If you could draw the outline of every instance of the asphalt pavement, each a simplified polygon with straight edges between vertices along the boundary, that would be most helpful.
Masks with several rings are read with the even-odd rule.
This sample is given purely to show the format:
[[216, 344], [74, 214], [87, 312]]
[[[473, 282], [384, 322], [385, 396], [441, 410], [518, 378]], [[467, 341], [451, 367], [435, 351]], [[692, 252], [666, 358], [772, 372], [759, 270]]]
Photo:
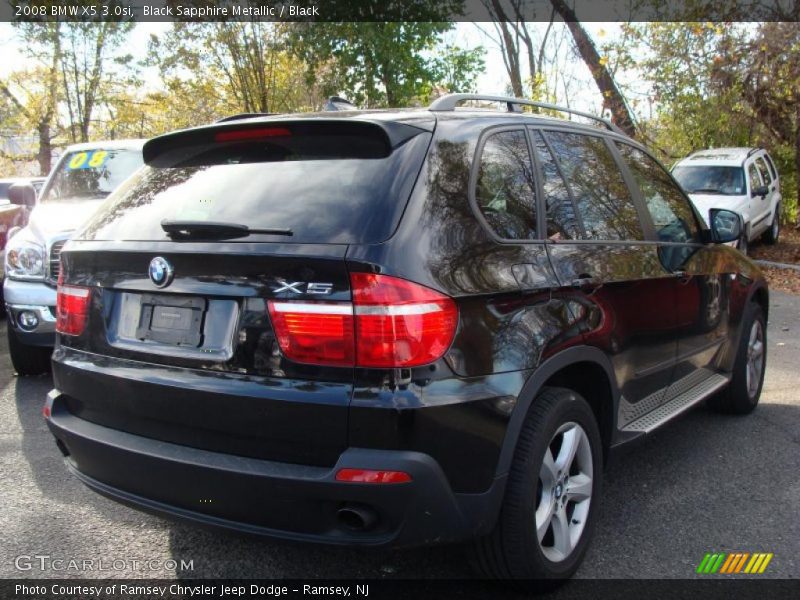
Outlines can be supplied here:
[[[690, 578], [706, 552], [771, 552], [775, 555], [762, 577], [800, 578], [800, 338], [800, 297], [773, 292], [768, 332], [768, 368], [760, 407], [749, 417], [720, 416], [701, 406], [672, 422], [610, 466], [605, 473], [603, 503], [594, 541], [577, 576], [584, 578]], [[7, 353], [4, 331], [0, 331], [0, 518], [1, 577], [232, 578], [463, 578], [472, 576], [462, 549], [453, 547], [381, 552], [288, 544], [221, 533], [174, 523], [126, 508], [91, 492], [69, 474], [40, 414], [45, 395], [52, 386], [51, 377], [21, 378], [14, 376]], [[180, 569], [180, 561], [191, 562], [192, 568]]]

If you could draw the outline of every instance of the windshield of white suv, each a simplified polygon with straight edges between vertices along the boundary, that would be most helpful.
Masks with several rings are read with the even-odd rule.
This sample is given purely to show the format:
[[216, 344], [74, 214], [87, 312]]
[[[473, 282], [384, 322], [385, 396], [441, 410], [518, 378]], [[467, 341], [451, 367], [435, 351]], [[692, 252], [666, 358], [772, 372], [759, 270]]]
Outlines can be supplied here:
[[673, 169], [672, 174], [685, 191], [690, 194], [709, 194], [732, 195], [745, 195], [744, 173], [742, 167], [720, 166], [678, 166]]
[[99, 148], [66, 154], [60, 163], [40, 202], [67, 201], [77, 201], [89, 199], [101, 199], [106, 197], [125, 179], [143, 165], [142, 151], [117, 149], [109, 150]]

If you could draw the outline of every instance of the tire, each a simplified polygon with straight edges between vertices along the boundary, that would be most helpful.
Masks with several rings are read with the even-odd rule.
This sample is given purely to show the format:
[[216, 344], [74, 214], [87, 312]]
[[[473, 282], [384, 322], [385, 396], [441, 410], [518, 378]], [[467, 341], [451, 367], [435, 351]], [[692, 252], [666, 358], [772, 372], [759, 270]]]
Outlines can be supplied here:
[[[535, 591], [556, 587], [575, 572], [582, 561], [592, 535], [599, 503], [602, 481], [602, 444], [597, 424], [591, 408], [583, 398], [571, 390], [560, 388], [545, 388], [533, 402], [519, 436], [499, 517], [492, 533], [474, 542], [473, 563], [482, 574], [494, 579], [513, 580], [516, 586]], [[564, 440], [576, 442], [568, 469], [556, 470], [566, 465]], [[536, 529], [544, 533], [541, 542]], [[546, 453], [551, 459], [545, 462]]]
[[758, 304], [752, 302], [746, 307], [742, 325], [742, 330], [734, 366], [732, 379], [725, 389], [710, 398], [708, 403], [711, 408], [721, 413], [742, 415], [751, 413], [758, 404], [762, 390], [767, 356], [767, 332], [764, 311]]
[[11, 326], [7, 324], [7, 337], [10, 357], [13, 366], [18, 375], [23, 376], [34, 376], [43, 374], [49, 372], [51, 367], [50, 360], [52, 352], [51, 348], [28, 345], [19, 341]]
[[780, 205], [777, 205], [771, 226], [763, 235], [764, 242], [770, 245], [776, 244], [779, 238], [780, 232]]
[[749, 245], [749, 231], [746, 225], [743, 230], [742, 235], [739, 240], [736, 247], [745, 257], [748, 253]]

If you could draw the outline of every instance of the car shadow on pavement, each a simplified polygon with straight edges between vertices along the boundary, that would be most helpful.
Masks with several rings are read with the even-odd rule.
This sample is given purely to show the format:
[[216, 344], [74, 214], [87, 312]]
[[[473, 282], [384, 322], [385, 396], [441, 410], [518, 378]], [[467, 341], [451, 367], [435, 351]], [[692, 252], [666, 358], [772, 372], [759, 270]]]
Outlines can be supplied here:
[[[800, 488], [791, 474], [800, 471], [800, 433], [800, 406], [765, 403], [749, 418], [719, 415], [702, 406], [681, 417], [611, 463], [604, 474], [603, 503], [594, 540], [578, 577], [597, 578], [648, 577], [692, 577], [703, 554], [713, 548], [769, 550], [789, 557], [800, 530], [795, 517], [800, 511]], [[437, 578], [459, 579], [473, 577], [462, 545], [392, 551], [360, 550], [281, 542], [173, 524], [169, 534], [170, 554], [176, 560], [193, 561], [194, 571], [176, 574], [180, 577], [259, 578]], [[780, 573], [777, 562], [772, 575]]]
[[[800, 405], [765, 401], [750, 417], [719, 416], [702, 406], [675, 420], [611, 463], [604, 474], [603, 502], [594, 541], [577, 577], [691, 577], [704, 553], [713, 550], [774, 552], [776, 557], [770, 566], [770, 576], [797, 576], [797, 569], [787, 558], [794, 556], [800, 533], [800, 485], [795, 475], [800, 471]], [[8, 476], [19, 483], [28, 502], [39, 492], [48, 508], [48, 539], [79, 551], [87, 543], [76, 522], [89, 516], [107, 533], [120, 536], [120, 543], [150, 534], [152, 547], [141, 552], [160, 552], [176, 560], [192, 561], [193, 569], [174, 573], [179, 578], [436, 578], [459, 579], [473, 577], [462, 545], [392, 551], [342, 548], [282, 542], [199, 528], [146, 515], [107, 500], [84, 487], [68, 471], [40, 414], [44, 399], [52, 384], [50, 377], [20, 378], [7, 377], [3, 383], [3, 417], [9, 434], [20, 433], [23, 461]], [[21, 511], [16, 531], [37, 531], [43, 527], [41, 513]]]

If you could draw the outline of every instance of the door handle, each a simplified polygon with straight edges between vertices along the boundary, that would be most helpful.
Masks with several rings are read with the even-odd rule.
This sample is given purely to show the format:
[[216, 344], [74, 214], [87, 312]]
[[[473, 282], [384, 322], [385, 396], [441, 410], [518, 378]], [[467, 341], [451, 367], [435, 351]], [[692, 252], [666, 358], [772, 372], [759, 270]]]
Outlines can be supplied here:
[[599, 282], [595, 278], [588, 274], [579, 274], [571, 283], [571, 287], [579, 289], [584, 289], [595, 285]]
[[680, 270], [676, 271], [673, 271], [673, 275], [683, 283], [686, 283], [690, 278], [690, 276], [686, 271]]

